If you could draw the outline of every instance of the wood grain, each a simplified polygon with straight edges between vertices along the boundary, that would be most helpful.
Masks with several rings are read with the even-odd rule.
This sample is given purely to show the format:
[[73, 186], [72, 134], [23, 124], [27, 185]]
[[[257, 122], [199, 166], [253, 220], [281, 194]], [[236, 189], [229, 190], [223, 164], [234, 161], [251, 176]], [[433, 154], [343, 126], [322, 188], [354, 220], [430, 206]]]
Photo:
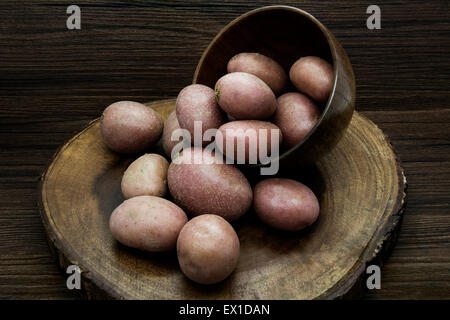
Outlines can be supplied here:
[[310, 12], [334, 33], [350, 57], [355, 74], [357, 86], [356, 109], [374, 121], [389, 137], [399, 154], [408, 179], [408, 205], [397, 244], [383, 268], [381, 290], [369, 291], [366, 299], [450, 299], [450, 218], [449, 214], [450, 174], [449, 90], [450, 70], [448, 55], [450, 49], [448, 1], [440, 0], [426, 2], [415, 0], [377, 1], [382, 11], [382, 29], [374, 31], [365, 29], [366, 9], [372, 1], [254, 1], [163, 1], [99, 1], [87, 0], [82, 2], [82, 31], [66, 31], [65, 25], [67, 1], [4, 1], [0, 2], [0, 145], [0, 298], [71, 299], [79, 297], [65, 288], [65, 275], [60, 273], [48, 249], [36, 202], [38, 179], [58, 147], [100, 114], [107, 105], [117, 100], [149, 101], [175, 97], [180, 88], [190, 83], [198, 60], [209, 42], [223, 26], [243, 13], [260, 6], [277, 3], [297, 6]]
[[[82, 269], [82, 292], [87, 298], [154, 299], [328, 299], [362, 295], [366, 266], [373, 263], [381, 265], [394, 244], [404, 210], [406, 181], [395, 154], [383, 133], [368, 119], [355, 113], [349, 128], [336, 148], [307, 170], [299, 168], [279, 173], [303, 182], [310, 186], [318, 197], [321, 205], [320, 219], [309, 230], [288, 234], [265, 227], [251, 212], [234, 224], [240, 240], [241, 252], [238, 266], [230, 278], [216, 285], [202, 286], [187, 280], [178, 268], [175, 252], [159, 254], [145, 253], [122, 246], [111, 235], [108, 225], [109, 215], [124, 200], [120, 190], [122, 174], [133, 158], [124, 157], [108, 150], [101, 139], [98, 119], [66, 143], [56, 155], [42, 179], [41, 216], [60, 265], [64, 271], [71, 264], [77, 264]], [[175, 99], [149, 104], [165, 119], [175, 108]]]

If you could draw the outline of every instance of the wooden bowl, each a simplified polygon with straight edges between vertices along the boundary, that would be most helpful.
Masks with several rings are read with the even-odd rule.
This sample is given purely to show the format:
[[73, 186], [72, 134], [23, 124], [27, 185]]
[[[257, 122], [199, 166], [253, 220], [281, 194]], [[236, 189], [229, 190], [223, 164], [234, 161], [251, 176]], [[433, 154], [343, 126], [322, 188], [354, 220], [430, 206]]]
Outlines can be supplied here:
[[[354, 76], [350, 62], [344, 50], [331, 32], [309, 13], [293, 7], [285, 6], [268, 6], [251, 11], [235, 19], [220, 31], [204, 52], [197, 66], [194, 77], [193, 82], [213, 87], [218, 79], [227, 73], [227, 63], [235, 55], [241, 52], [256, 52], [261, 53], [272, 58], [281, 64], [287, 72], [295, 61], [303, 56], [312, 55], [321, 57], [331, 63], [334, 69], [334, 86], [331, 94], [326, 104], [319, 104], [322, 114], [317, 124], [301, 142], [288, 150], [280, 150], [280, 168], [294, 168], [304, 163], [313, 163], [333, 148], [342, 137], [350, 121], [354, 110], [355, 94], [355, 83]], [[289, 91], [296, 90], [290, 86]]]
[[[163, 253], [148, 253], [128, 248], [118, 243], [111, 235], [108, 224], [110, 214], [123, 200], [120, 184], [123, 172], [135, 157], [119, 155], [107, 149], [101, 140], [99, 119], [94, 121], [60, 148], [41, 180], [41, 193], [40, 204], [42, 220], [48, 234], [50, 246], [56, 254], [64, 273], [68, 265], [76, 264], [81, 268], [82, 295], [89, 298], [162, 299], [291, 299], [336, 298], [363, 293], [365, 270], [369, 264], [380, 265], [394, 243], [404, 206], [405, 179], [391, 145], [379, 128], [366, 118], [355, 112], [348, 129], [338, 145], [308, 170], [292, 170], [289, 177], [296, 178], [310, 186], [319, 198], [321, 209], [319, 218], [311, 228], [293, 233], [280, 232], [263, 225], [251, 211], [233, 224], [240, 239], [241, 253], [237, 268], [230, 277], [218, 284], [207, 286], [195, 284], [180, 272], [175, 251]], [[175, 99], [151, 103], [152, 107], [165, 119], [175, 107]], [[160, 145], [150, 152], [161, 152]]]

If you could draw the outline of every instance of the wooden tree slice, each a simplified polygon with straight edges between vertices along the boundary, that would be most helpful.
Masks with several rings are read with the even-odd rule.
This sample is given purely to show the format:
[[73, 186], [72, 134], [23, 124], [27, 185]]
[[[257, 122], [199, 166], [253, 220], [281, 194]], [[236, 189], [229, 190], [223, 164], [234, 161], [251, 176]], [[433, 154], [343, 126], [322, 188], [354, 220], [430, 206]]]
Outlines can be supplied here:
[[[322, 204], [319, 220], [307, 230], [295, 233], [283, 233], [264, 226], [251, 212], [234, 224], [241, 242], [241, 255], [237, 269], [230, 277], [221, 283], [209, 286], [198, 285], [184, 277], [179, 268], [175, 252], [159, 253], [148, 253], [128, 248], [116, 242], [109, 233], [108, 222], [112, 210], [123, 201], [120, 189], [121, 174], [133, 159], [110, 152], [102, 143], [98, 119], [66, 143], [57, 153], [41, 180], [41, 214], [51, 245], [57, 255], [60, 266], [65, 270], [69, 264], [77, 264], [82, 270], [82, 294], [89, 298], [160, 299], [292, 299], [337, 298], [361, 292], [366, 266], [371, 263], [380, 264], [386, 250], [392, 245], [403, 212], [406, 182], [401, 168], [389, 141], [378, 127], [362, 115], [355, 113], [347, 132], [336, 148], [312, 168], [291, 172], [292, 177], [301, 179], [313, 188]], [[174, 100], [164, 100], [151, 105], [165, 118], [174, 108]]]

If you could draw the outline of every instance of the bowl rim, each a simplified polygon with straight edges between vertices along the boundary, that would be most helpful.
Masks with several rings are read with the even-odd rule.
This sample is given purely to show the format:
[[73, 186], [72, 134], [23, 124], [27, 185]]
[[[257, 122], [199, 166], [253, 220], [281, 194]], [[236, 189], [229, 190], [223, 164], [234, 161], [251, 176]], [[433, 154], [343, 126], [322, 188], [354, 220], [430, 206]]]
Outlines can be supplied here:
[[[314, 23], [321, 31], [325, 37], [331, 53], [333, 64], [333, 69], [334, 77], [332, 90], [317, 122], [313, 128], [308, 133], [299, 143], [279, 154], [277, 158], [270, 161], [279, 161], [286, 157], [305, 144], [314, 133], [324, 120], [325, 116], [329, 111], [331, 107], [331, 101], [332, 101], [336, 91], [338, 76], [338, 70], [336, 60], [337, 55], [338, 55], [336, 46], [334, 42], [335, 40], [328, 29], [316, 18], [311, 14], [304, 10], [292, 6], [282, 5], [272, 5], [258, 8], [247, 12], [234, 19], [221, 29], [219, 33], [212, 40], [204, 51], [196, 67], [192, 82], [197, 83], [198, 75], [200, 71], [200, 66], [202, 66], [207, 55], [211, 49], [215, 44], [229, 29], [242, 20], [252, 15], [267, 11], [276, 10], [280, 10], [292, 12], [302, 15]], [[246, 164], [246, 166], [253, 167], [259, 167], [269, 165], [271, 162], [263, 164], [260, 163], [256, 164]]]

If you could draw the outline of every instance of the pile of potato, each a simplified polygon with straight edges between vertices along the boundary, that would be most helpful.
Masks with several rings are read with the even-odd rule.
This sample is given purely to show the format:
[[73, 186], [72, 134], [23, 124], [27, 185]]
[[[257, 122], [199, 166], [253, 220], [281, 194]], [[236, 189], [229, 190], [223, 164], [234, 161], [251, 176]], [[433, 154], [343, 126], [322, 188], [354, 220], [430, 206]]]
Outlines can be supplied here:
[[[127, 246], [153, 252], [177, 249], [179, 264], [184, 274], [193, 281], [203, 284], [210, 284], [222, 281], [232, 273], [238, 262], [240, 247], [239, 239], [230, 222], [239, 218], [252, 208], [258, 217], [268, 225], [281, 230], [296, 231], [311, 225], [319, 216], [319, 203], [313, 192], [305, 185], [297, 181], [275, 177], [264, 179], [252, 187], [243, 173], [233, 164], [217, 163], [214, 156], [203, 149], [210, 141], [185, 149], [170, 162], [160, 154], [144, 154], [131, 163], [122, 176], [121, 187], [125, 201], [114, 210], [110, 218], [110, 230], [115, 239]], [[279, 141], [283, 148], [289, 148], [301, 142], [318, 121], [320, 113], [316, 103], [325, 103], [332, 90], [334, 77], [331, 65], [321, 58], [310, 56], [301, 58], [291, 66], [289, 79], [299, 92], [289, 92], [282, 94], [287, 86], [288, 76], [280, 65], [269, 57], [256, 53], [241, 53], [230, 59], [227, 68], [229, 73], [220, 78], [213, 89], [199, 84], [189, 85], [179, 93], [176, 103], [176, 109], [168, 118], [165, 124], [157, 113], [149, 107], [136, 102], [124, 101], [114, 103], [105, 109], [101, 119], [101, 132], [104, 143], [112, 150], [120, 153], [137, 154], [145, 152], [161, 138], [165, 154], [170, 160], [172, 150], [179, 141], [172, 141], [171, 136], [174, 129], [183, 128], [194, 134], [194, 121], [201, 121], [201, 130], [218, 129], [222, 134], [224, 147], [228, 139], [247, 139], [242, 135], [229, 133], [229, 129], [271, 129], [279, 131]], [[246, 147], [245, 161], [252, 156]], [[164, 198], [169, 192], [173, 202]], [[226, 158], [228, 150], [220, 150]], [[200, 162], [192, 161], [196, 157], [200, 157]]]

